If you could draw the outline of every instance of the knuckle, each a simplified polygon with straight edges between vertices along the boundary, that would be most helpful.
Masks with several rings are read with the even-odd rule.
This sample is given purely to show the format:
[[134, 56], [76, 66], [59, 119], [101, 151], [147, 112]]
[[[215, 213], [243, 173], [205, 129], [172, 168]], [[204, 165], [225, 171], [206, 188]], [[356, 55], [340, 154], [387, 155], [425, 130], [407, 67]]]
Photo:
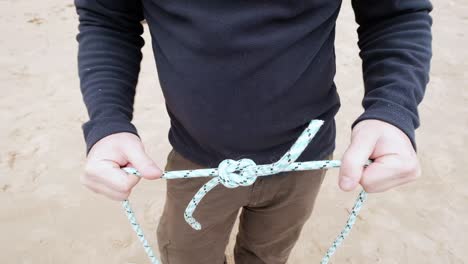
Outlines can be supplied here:
[[371, 184], [365, 179], [368, 179], [364, 177], [364, 179], [363, 177], [360, 181], [360, 184], [362, 187], [366, 192], [370, 192], [371, 189], [372, 191], [372, 184]]
[[368, 193], [374, 193], [378, 191], [376, 187], [376, 186], [369, 184], [367, 184], [363, 183], [362, 186], [364, 190]]
[[122, 191], [126, 192], [130, 192], [132, 188], [133, 187], [128, 184], [126, 184], [122, 187]]
[[118, 193], [120, 194], [113, 196], [115, 197], [111, 197], [112, 199], [120, 201], [126, 200], [129, 196], [130, 193], [128, 192], [124, 192], [126, 193]]
[[82, 183], [86, 188], [94, 193], [99, 194], [101, 193], [95, 186], [88, 181], [84, 181], [86, 182]]
[[378, 193], [383, 192], [391, 188], [390, 186], [383, 186], [380, 184], [374, 183], [372, 184], [362, 185], [364, 190], [369, 193]]
[[411, 172], [407, 177], [408, 180], [415, 180], [421, 176], [421, 170], [418, 168], [417, 168]]
[[91, 164], [86, 164], [84, 170], [84, 174], [82, 175], [82, 179], [84, 180], [88, 180], [92, 179], [96, 177], [95, 166]]
[[418, 178], [421, 174], [421, 169], [418, 162], [413, 160], [413, 161], [406, 162], [402, 169], [402, 174], [404, 178], [410, 179], [414, 179]]
[[89, 187], [91, 184], [91, 180], [90, 182], [88, 174], [82, 174], [81, 176], [80, 174], [80, 179], [79, 179], [81, 184], [87, 187]]
[[130, 182], [126, 182], [122, 184], [121, 184], [119, 192], [120, 191], [126, 193], [128, 193], [132, 190], [133, 186]]
[[85, 165], [84, 170], [86, 174], [91, 174], [94, 170], [94, 164], [90, 163], [92, 162], [87, 162]]
[[364, 190], [369, 193], [376, 193], [381, 191], [381, 188], [380, 188], [378, 183], [368, 180], [366, 180], [370, 178], [365, 178], [361, 179], [360, 183]]

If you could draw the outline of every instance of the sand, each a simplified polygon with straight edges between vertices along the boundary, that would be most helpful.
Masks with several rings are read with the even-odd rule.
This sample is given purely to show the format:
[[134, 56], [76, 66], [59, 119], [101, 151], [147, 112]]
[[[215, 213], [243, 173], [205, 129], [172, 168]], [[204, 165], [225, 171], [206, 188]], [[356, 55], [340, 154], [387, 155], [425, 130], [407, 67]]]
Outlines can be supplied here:
[[[77, 44], [75, 40], [77, 21], [73, 6], [68, 1], [52, 0], [34, 1], [17, 0], [13, 1], [0, 1], [0, 75], [2, 95], [0, 99], [0, 199], [0, 263], [36, 263], [149, 263], [118, 203], [93, 194], [80, 185], [79, 179], [85, 159], [84, 146], [80, 126], [87, 118], [79, 91], [76, 62]], [[332, 263], [468, 263], [468, 195], [467, 180], [468, 144], [468, 77], [468, 2], [464, 0], [446, 1], [436, 0], [434, 13], [434, 53], [431, 82], [425, 99], [420, 108], [422, 124], [416, 135], [424, 175], [415, 183], [381, 194], [371, 195], [353, 232], [334, 258]], [[338, 60], [337, 83], [341, 95], [343, 106], [337, 118], [338, 130], [336, 157], [340, 157], [349, 141], [350, 124], [361, 112], [360, 101], [363, 93], [360, 63], [356, 42], [355, 24], [349, 1], [345, 1], [338, 23], [336, 48]], [[328, 173], [315, 210], [290, 258], [289, 263], [317, 263], [341, 227], [357, 193], [342, 193], [336, 186], [337, 172]], [[145, 56], [136, 101], [135, 124], [139, 129], [149, 152], [158, 164], [163, 166], [170, 147], [166, 136], [169, 124], [149, 44], [144, 47]], [[155, 230], [162, 207], [165, 189], [163, 180], [138, 184], [131, 198], [138, 216], [152, 243], [156, 243]], [[231, 252], [232, 240], [227, 252]], [[149, 43], [149, 34], [144, 35]]]

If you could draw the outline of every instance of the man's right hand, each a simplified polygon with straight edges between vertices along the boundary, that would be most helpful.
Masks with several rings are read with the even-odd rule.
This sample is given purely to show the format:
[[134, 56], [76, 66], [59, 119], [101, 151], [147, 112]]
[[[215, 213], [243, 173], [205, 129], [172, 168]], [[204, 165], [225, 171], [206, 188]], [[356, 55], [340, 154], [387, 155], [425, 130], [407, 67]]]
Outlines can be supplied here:
[[141, 140], [135, 134], [123, 132], [110, 135], [102, 139], [95, 144], [89, 152], [84, 174], [81, 178], [81, 183], [93, 191], [115, 200], [124, 200], [128, 198], [132, 189], [139, 182], [139, 177], [127, 174], [121, 168], [126, 166], [136, 168], [141, 174], [143, 178], [153, 180], [162, 177], [162, 172], [150, 157], [146, 154]]

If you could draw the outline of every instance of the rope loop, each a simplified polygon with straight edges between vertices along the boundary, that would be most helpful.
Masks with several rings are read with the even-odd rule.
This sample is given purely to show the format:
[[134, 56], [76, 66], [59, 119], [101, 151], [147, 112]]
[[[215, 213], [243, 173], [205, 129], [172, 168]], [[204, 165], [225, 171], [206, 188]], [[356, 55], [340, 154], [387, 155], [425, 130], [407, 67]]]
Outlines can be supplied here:
[[236, 188], [240, 186], [249, 186], [253, 184], [256, 180], [257, 176], [253, 174], [246, 171], [245, 169], [250, 168], [256, 167], [256, 163], [250, 159], [244, 159], [238, 160], [226, 159], [219, 164], [218, 169], [218, 179], [221, 184], [228, 188]]

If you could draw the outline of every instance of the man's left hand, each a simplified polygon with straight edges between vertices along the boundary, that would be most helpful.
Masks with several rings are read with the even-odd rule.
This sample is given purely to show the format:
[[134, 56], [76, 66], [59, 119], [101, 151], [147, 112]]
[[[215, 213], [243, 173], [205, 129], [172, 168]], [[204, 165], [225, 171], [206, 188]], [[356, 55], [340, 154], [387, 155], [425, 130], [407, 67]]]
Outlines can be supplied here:
[[[351, 139], [351, 143], [343, 156], [339, 179], [339, 185], [342, 190], [349, 191], [355, 189], [358, 184], [362, 185], [365, 191], [370, 192], [382, 192], [394, 187], [401, 185], [416, 179], [421, 173], [420, 165], [413, 147], [408, 137], [398, 128], [388, 123], [382, 121], [369, 119], [359, 122], [353, 129]], [[368, 159], [372, 159], [373, 163], [366, 168], [363, 167]]]

